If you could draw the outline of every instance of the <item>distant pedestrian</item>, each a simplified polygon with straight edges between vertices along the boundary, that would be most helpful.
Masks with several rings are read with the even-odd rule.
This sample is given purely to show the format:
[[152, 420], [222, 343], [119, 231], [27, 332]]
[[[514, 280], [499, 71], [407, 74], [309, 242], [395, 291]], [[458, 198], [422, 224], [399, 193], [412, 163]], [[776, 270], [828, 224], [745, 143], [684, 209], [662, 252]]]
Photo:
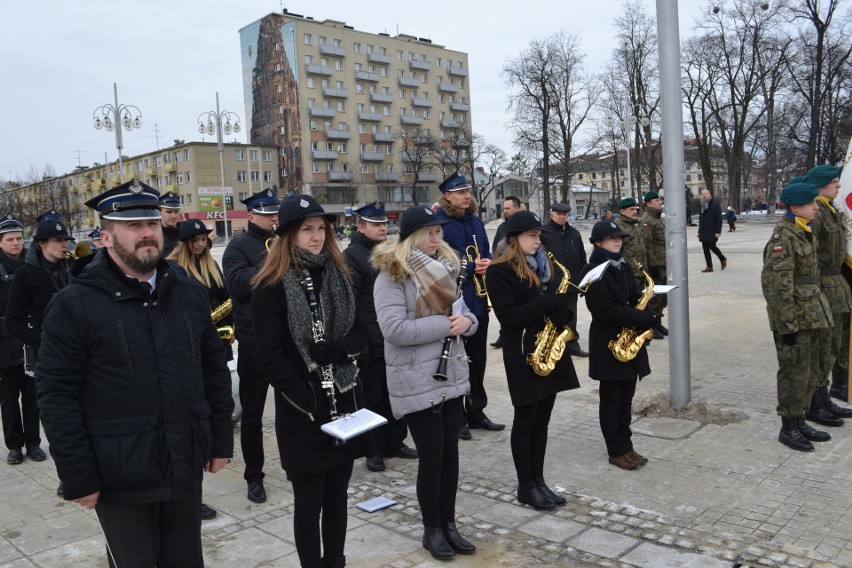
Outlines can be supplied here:
[[726, 210], [725, 216], [725, 220], [729, 227], [729, 232], [733, 232], [736, 230], [736, 226], [737, 216], [732, 206], [728, 206]]
[[718, 240], [721, 236], [722, 220], [721, 205], [713, 199], [712, 195], [708, 189], [701, 190], [701, 208], [699, 216], [698, 233], [698, 238], [702, 245], [706, 263], [706, 267], [701, 272], [713, 272], [714, 270], [712, 261], [711, 252], [718, 257], [721, 265], [721, 270], [725, 269], [727, 265], [727, 258], [720, 250], [717, 245]]

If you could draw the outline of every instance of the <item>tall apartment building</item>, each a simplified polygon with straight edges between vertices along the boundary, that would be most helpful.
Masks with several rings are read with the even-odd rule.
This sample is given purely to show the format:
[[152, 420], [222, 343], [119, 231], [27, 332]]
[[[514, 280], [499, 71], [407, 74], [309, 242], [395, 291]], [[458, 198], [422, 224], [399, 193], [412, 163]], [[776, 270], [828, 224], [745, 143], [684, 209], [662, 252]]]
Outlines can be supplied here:
[[251, 143], [280, 147], [278, 160], [284, 187], [312, 194], [328, 210], [335, 213], [376, 199], [384, 201], [391, 217], [413, 203], [415, 187], [418, 203], [430, 203], [438, 197], [437, 183], [467, 156], [471, 126], [467, 55], [410, 35], [360, 32], [336, 20], [318, 21], [286, 12], [272, 13], [240, 30], [244, 92]]

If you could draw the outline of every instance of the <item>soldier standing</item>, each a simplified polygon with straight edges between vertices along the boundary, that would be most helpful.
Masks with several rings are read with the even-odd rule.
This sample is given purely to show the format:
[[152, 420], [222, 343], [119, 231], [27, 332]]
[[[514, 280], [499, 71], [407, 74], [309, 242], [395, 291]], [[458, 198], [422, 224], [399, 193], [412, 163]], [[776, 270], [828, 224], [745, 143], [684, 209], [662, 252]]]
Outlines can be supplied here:
[[[648, 191], [644, 197], [645, 208], [641, 220], [645, 243], [648, 263], [647, 269], [656, 284], [667, 284], [666, 267], [666, 251], [665, 222], [661, 219], [662, 209], [662, 201], [657, 191]], [[662, 324], [663, 312], [667, 304], [667, 297], [664, 293], [654, 296], [650, 301], [647, 308], [657, 317], [657, 324], [655, 330], [655, 339], [662, 339], [656, 335], [668, 336], [668, 329]]]
[[[639, 293], [646, 288], [646, 281], [641, 271], [649, 271], [649, 265], [645, 231], [640, 224], [638, 201], [632, 197], [625, 197], [618, 203], [619, 215], [616, 224], [626, 236], [623, 240], [622, 250], [625, 261], [630, 264]], [[663, 339], [662, 333], [654, 326], [653, 331], [653, 339]], [[641, 264], [641, 270], [637, 267]]]
[[832, 327], [831, 307], [819, 287], [819, 268], [816, 256], [816, 240], [809, 225], [819, 210], [815, 201], [819, 192], [815, 185], [804, 183], [791, 183], [782, 192], [780, 198], [788, 207], [787, 213], [775, 227], [772, 235], [764, 250], [764, 264], [761, 276], [761, 284], [776, 348], [778, 362], [777, 381], [778, 412], [783, 422], [778, 438], [779, 442], [797, 451], [814, 451], [813, 441], [823, 442], [830, 439], [830, 435], [813, 428], [805, 422], [804, 411], [809, 407], [811, 396], [816, 386], [819, 364], [819, 347], [820, 331]]
[[166, 258], [170, 255], [179, 242], [179, 233], [180, 209], [181, 205], [179, 196], [170, 191], [161, 196], [159, 199], [162, 218], [163, 238], [164, 238], [163, 257]]

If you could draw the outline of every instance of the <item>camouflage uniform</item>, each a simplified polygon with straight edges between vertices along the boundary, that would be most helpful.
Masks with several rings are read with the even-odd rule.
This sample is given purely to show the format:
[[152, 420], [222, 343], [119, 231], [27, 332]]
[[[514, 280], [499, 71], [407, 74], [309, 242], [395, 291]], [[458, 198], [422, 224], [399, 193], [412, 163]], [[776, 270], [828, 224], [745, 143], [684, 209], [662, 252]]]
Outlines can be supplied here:
[[622, 248], [625, 260], [629, 263], [634, 272], [634, 277], [637, 284], [637, 289], [640, 291], [646, 289], [646, 282], [642, 272], [636, 269], [636, 264], [641, 263], [643, 270], [648, 272], [649, 268], [646, 250], [645, 238], [638, 219], [631, 219], [621, 214], [617, 220], [616, 223], [621, 230], [628, 235], [623, 240]]
[[820, 365], [816, 387], [828, 386], [828, 373], [836, 361], [841, 373], [846, 377], [848, 370], [849, 327], [845, 323], [849, 321], [849, 313], [852, 309], [852, 292], [847, 282], [840, 272], [846, 253], [846, 239], [844, 229], [844, 214], [822, 198], [816, 198], [820, 210], [810, 225], [817, 239], [817, 255], [820, 278], [820, 286], [830, 306], [835, 326], [820, 332]]
[[[820, 331], [832, 327], [831, 309], [819, 286], [819, 269], [815, 253], [815, 236], [796, 225], [795, 221], [785, 217], [776, 226], [771, 237], [764, 250], [764, 264], [761, 275], [763, 295], [766, 300], [770, 326], [774, 337], [779, 367], [777, 373], [778, 404], [776, 413], [785, 418], [801, 417], [810, 404], [811, 396], [816, 386], [817, 371], [819, 364], [818, 340]], [[797, 333], [794, 346], [787, 345], [782, 336]]]
[[[655, 210], [646, 206], [641, 219], [641, 225], [643, 232], [648, 264], [646, 270], [654, 279], [656, 284], [667, 284], [666, 267], [666, 255], [665, 224], [661, 217], [662, 210]], [[667, 304], [667, 295], [660, 294], [654, 296], [650, 301], [648, 307], [657, 317], [658, 321], [662, 319], [663, 311]]]

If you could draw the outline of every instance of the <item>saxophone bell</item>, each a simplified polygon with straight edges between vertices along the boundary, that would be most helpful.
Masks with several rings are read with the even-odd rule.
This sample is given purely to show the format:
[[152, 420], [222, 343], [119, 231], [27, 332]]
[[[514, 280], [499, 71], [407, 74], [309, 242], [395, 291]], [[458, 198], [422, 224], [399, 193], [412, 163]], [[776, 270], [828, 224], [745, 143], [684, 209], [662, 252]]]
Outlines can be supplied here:
[[[608, 346], [616, 359], [621, 362], [628, 362], [634, 359], [646, 342], [653, 338], [653, 329], [648, 329], [640, 333], [638, 329], [634, 327], [625, 327], [620, 331], [615, 340], [609, 341]], [[647, 272], [643, 270], [641, 263], [636, 263], [637, 270], [641, 272], [646, 280], [646, 287], [642, 297], [635, 307], [639, 310], [644, 310], [654, 294], [654, 280]]]

